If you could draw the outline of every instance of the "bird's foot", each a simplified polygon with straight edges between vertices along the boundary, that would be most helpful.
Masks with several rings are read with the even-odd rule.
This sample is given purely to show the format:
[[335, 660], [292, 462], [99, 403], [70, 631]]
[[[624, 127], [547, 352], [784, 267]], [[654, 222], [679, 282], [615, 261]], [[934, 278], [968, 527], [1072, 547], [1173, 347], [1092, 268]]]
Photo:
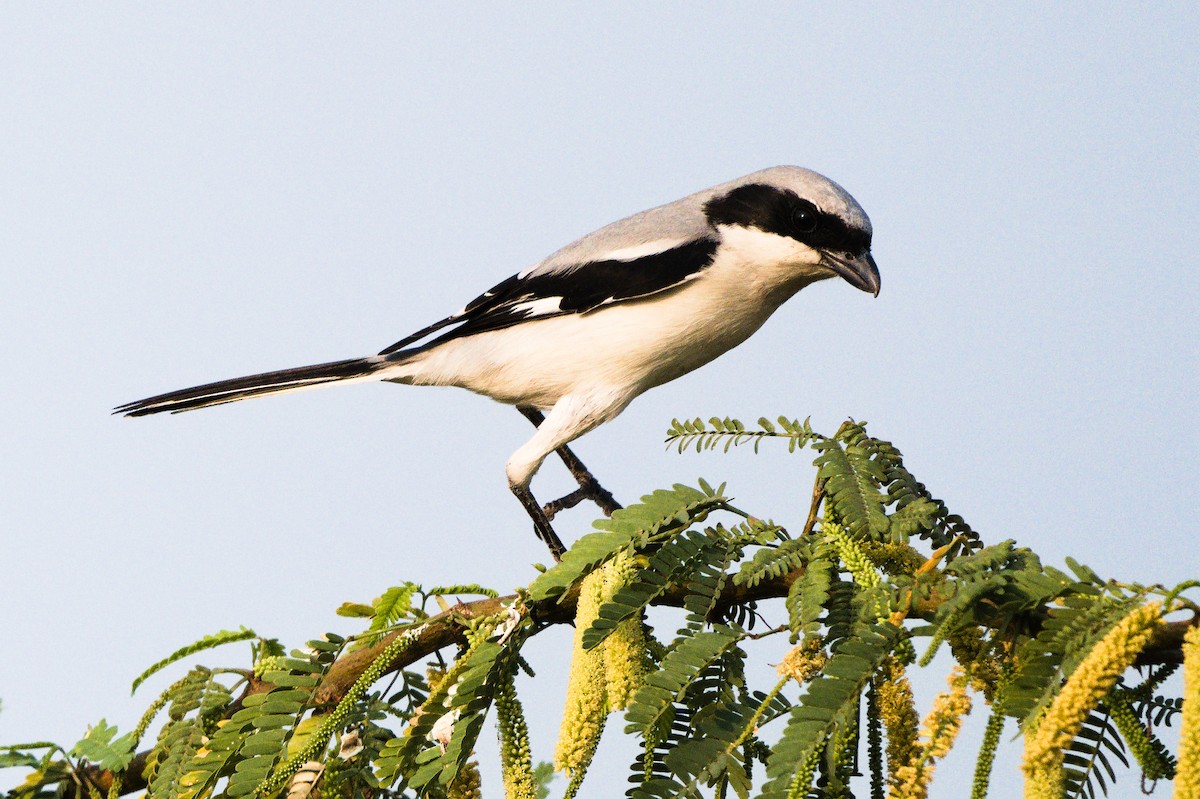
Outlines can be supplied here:
[[520, 486], [512, 485], [511, 490], [521, 503], [534, 523], [535, 533], [539, 539], [547, 545], [555, 562], [561, 561], [561, 557], [565, 550], [564, 546], [551, 525], [549, 517], [528, 489]]
[[583, 501], [589, 498], [586, 491], [581, 487], [570, 493], [551, 502], [546, 503], [542, 506], [543, 512], [547, 519], [553, 520], [560, 511], [566, 510], [574, 507]]
[[614, 511], [622, 507], [614, 498], [612, 494], [605, 489], [589, 475], [589, 480], [578, 488], [566, 495], [544, 505], [543, 511], [547, 518], [552, 520], [559, 512], [576, 506], [586, 500], [591, 500], [599, 507], [606, 516], [611, 516]]

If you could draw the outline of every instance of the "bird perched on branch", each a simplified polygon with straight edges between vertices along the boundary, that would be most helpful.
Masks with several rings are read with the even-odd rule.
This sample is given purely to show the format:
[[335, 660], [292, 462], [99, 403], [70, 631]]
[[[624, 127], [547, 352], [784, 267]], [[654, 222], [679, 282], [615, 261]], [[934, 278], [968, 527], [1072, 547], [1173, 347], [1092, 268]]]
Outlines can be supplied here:
[[[564, 550], [549, 521], [558, 510], [591, 498], [608, 514], [620, 507], [566, 447], [568, 443], [618, 415], [637, 395], [698, 368], [749, 338], [785, 300], [812, 282], [836, 276], [877, 296], [881, 280], [870, 251], [872, 230], [867, 214], [845, 190], [820, 174], [794, 166], [778, 166], [753, 173], [602, 227], [479, 295], [460, 310], [404, 338], [376, 355], [237, 378], [167, 393], [119, 406], [115, 412], [129, 416], [186, 411], [256, 397], [342, 383], [384, 381], [415, 385], [454, 385], [518, 407], [538, 429], [506, 462], [507, 481], [556, 559]], [[530, 493], [530, 481], [548, 455], [557, 450], [581, 488], [543, 508]]]

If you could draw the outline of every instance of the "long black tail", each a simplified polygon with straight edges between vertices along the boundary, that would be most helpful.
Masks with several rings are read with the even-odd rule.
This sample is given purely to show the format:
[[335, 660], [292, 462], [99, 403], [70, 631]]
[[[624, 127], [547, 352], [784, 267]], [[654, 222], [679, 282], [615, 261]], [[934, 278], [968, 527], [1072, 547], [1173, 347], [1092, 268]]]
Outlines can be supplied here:
[[231, 379], [171, 392], [124, 404], [114, 409], [114, 413], [134, 417], [164, 412], [175, 413], [238, 401], [243, 399], [310, 388], [333, 382], [368, 379], [375, 373], [391, 364], [385, 358], [374, 356], [294, 368]]

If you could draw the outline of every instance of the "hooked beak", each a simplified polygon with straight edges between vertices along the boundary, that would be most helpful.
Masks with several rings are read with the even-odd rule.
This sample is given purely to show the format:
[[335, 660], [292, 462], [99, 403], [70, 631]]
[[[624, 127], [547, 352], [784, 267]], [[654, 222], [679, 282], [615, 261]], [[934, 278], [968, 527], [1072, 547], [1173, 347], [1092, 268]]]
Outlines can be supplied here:
[[880, 277], [878, 269], [870, 252], [866, 251], [858, 255], [846, 253], [835, 254], [822, 249], [820, 262], [855, 287], [878, 296], [880, 289]]

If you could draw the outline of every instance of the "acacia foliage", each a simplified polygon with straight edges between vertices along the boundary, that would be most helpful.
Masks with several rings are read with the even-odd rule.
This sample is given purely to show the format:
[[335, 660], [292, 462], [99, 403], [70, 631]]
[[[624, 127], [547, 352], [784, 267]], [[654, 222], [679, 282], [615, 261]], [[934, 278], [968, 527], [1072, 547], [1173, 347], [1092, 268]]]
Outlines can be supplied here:
[[[565, 794], [579, 790], [613, 702], [604, 685], [635, 683], [620, 726], [642, 746], [628, 773], [631, 799], [710, 796], [774, 799], [926, 796], [936, 762], [948, 751], [974, 692], [990, 710], [971, 795], [987, 796], [993, 758], [1006, 724], [1025, 733], [1029, 795], [1095, 797], [1131, 765], [1151, 779], [1173, 778], [1177, 760], [1157, 735], [1185, 706], [1161, 691], [1173, 665], [1126, 671], [1138, 652], [1118, 641], [1134, 612], [1198, 610], [1179, 590], [1108, 581], [1071, 559], [1061, 571], [1010, 540], [988, 544], [909, 472], [898, 449], [851, 421], [827, 437], [804, 422], [782, 418], [751, 429], [735, 419], [676, 421], [667, 434], [672, 446], [702, 450], [778, 441], [790, 452], [816, 452], [812, 511], [790, 530], [733, 505], [722, 485], [672, 486], [597, 522], [555, 565], [503, 600], [482, 586], [393, 586], [371, 603], [345, 603], [338, 614], [365, 620], [361, 635], [324, 634], [295, 650], [245, 629], [206, 636], [148, 668], [134, 683], [208, 649], [250, 639], [249, 662], [224, 668], [192, 665], [154, 700], [135, 729], [123, 735], [102, 719], [70, 748], [46, 742], [0, 746], [0, 765], [28, 770], [12, 799], [36, 799], [63, 794], [114, 797], [143, 788], [161, 797], [478, 796], [473, 750], [489, 713], [499, 713], [505, 793], [530, 799], [549, 790], [547, 765], [535, 766], [514, 678], [533, 669], [521, 656], [524, 643], [551, 624], [572, 620], [578, 625], [577, 656], [606, 651], [569, 689], [568, 709], [594, 704], [588, 724], [567, 714], [563, 733], [575, 736]], [[905, 670], [929, 664], [947, 644], [956, 662], [948, 690], [936, 699], [919, 732]], [[683, 624], [673, 636], [656, 633], [644, 623], [648, 607], [662, 603], [683, 608]], [[1031, 751], [1046, 716], [1080, 719], [1051, 752]], [[779, 664], [776, 682], [755, 686], [745, 665], [749, 656]], [[490, 599], [431, 612], [442, 596], [472, 594]], [[600, 586], [587, 613], [573, 613], [582, 585]], [[453, 630], [443, 645], [426, 652], [420, 642], [441, 627]]]

